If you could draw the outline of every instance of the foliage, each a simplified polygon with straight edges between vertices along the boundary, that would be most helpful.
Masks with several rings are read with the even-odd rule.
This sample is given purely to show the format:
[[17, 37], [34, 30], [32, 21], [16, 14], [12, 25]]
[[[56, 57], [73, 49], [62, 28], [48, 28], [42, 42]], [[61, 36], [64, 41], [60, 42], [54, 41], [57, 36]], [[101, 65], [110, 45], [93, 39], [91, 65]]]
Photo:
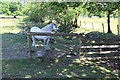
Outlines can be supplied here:
[[103, 16], [108, 17], [106, 15], [109, 9], [112, 15], [113, 14], [117, 14], [117, 12], [114, 12], [115, 10], [119, 8], [119, 2], [87, 2], [84, 6], [84, 8], [86, 8], [88, 12], [88, 14], [90, 14], [95, 15], [101, 17]]
[[116, 9], [118, 12], [119, 7], [120, 9], [119, 3], [120, 5], [120, 2], [96, 2], [98, 3], [92, 2], [88, 2], [84, 7], [88, 10], [89, 14], [93, 14], [99, 16], [99, 17], [103, 16], [103, 13], [106, 14], [106, 15], [108, 19], [107, 18], [108, 28], [108, 33], [112, 33], [111, 29], [110, 28], [110, 15], [113, 14], [115, 15], [116, 13]]
[[[60, 24], [60, 28], [63, 30], [60, 31], [69, 32], [72, 30], [70, 29], [74, 27], [78, 27], [77, 24], [77, 20], [79, 12], [79, 11], [80, 10], [75, 8], [79, 6], [83, 3], [75, 3], [69, 2], [63, 3], [59, 2], [55, 2], [43, 3], [45, 2], [39, 3], [37, 3], [33, 2], [35, 3], [30, 3], [26, 4], [29, 6], [24, 6], [23, 11], [25, 14], [27, 10], [28, 12], [27, 14], [32, 18], [30, 19], [36, 22], [39, 22], [44, 23], [46, 21], [50, 22], [55, 21], [56, 21], [56, 23]], [[64, 25], [67, 27], [61, 28], [63, 24]], [[26, 7], [30, 6], [29, 7], [29, 8]], [[64, 31], [65, 30], [67, 31]]]
[[43, 23], [47, 21], [48, 22], [52, 22], [53, 20], [57, 22], [56, 23], [60, 24], [61, 31], [67, 32], [71, 32], [74, 29], [80, 27], [77, 24], [77, 22], [79, 15], [88, 15], [89, 17], [94, 16], [105, 17], [109, 9], [111, 13], [109, 14], [115, 17], [117, 13], [118, 7], [119, 9], [118, 3], [114, 3], [102, 2], [97, 2], [99, 3], [93, 2], [89, 2], [85, 3], [81, 2], [77, 3], [73, 2], [64, 2], [66, 3], [58, 2], [50, 2], [46, 3], [42, 2], [41, 3], [35, 2], [31, 2], [33, 3], [28, 3], [26, 7], [26, 4], [23, 9], [23, 12], [27, 14], [32, 18], [30, 19], [36, 22], [39, 22]]
[[0, 10], [0, 14], [11, 15], [23, 15], [21, 11], [21, 3], [17, 2], [0, 2], [1, 7]]
[[[119, 2], [118, 3], [102, 2], [77, 2], [79, 3], [73, 2], [46, 2], [28, 2], [25, 4], [23, 4], [19, 2], [0, 2], [0, 14], [11, 15], [25, 15], [23, 14], [30, 16], [30, 20], [34, 21], [35, 22], [39, 22], [40, 24], [47, 23], [55, 22], [55, 23], [59, 24], [59, 28], [61, 29], [61, 32], [70, 32], [74, 29], [79, 27], [78, 24], [78, 17], [81, 15], [88, 15], [89, 17], [93, 16], [106, 17], [106, 16], [110, 17], [111, 16], [116, 17], [116, 14], [118, 14]], [[113, 32], [110, 29], [110, 25], [109, 18], [108, 19], [108, 32]], [[109, 15], [105, 15], [109, 12], [110, 12]]]

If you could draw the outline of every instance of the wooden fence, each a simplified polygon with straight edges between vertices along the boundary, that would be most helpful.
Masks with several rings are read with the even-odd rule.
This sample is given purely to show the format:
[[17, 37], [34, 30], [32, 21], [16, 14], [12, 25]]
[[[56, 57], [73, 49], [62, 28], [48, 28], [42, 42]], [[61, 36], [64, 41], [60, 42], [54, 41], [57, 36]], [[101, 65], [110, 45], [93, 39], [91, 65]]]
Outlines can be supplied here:
[[[28, 49], [28, 56], [31, 57], [32, 57], [31, 52], [31, 40], [30, 39], [32, 35], [36, 36], [34, 35], [39, 36], [77, 36], [75, 37], [79, 38], [79, 51], [80, 53], [81, 49], [86, 48], [84, 49], [89, 48], [116, 48], [120, 49], [120, 46], [118, 45], [114, 45], [104, 46], [106, 45], [102, 46], [81, 46], [81, 39], [80, 39], [83, 35], [83, 33], [78, 33], [80, 34], [76, 33], [40, 33], [31, 32], [27, 33]], [[98, 58], [100, 57], [92, 58], [80, 58], [86, 60], [91, 60], [104, 59], [120, 59], [120, 56], [114, 56], [112, 57], [106, 57], [108, 58], [104, 57]], [[80, 55], [81, 54], [77, 55], [80, 56]], [[85, 55], [84, 53], [83, 55]]]
[[[81, 42], [80, 37], [82, 37], [83, 33], [78, 33], [80, 34], [76, 33], [41, 33], [30, 32], [28, 33], [27, 34], [28, 47], [28, 54], [30, 58], [31, 56], [31, 39], [30, 41], [31, 35], [32, 35], [36, 36], [34, 35], [39, 36], [74, 36], [78, 37], [80, 41], [79, 42], [79, 48], [81, 47], [81, 43], [80, 40]], [[80, 50], [81, 49], [79, 49], [79, 50]]]

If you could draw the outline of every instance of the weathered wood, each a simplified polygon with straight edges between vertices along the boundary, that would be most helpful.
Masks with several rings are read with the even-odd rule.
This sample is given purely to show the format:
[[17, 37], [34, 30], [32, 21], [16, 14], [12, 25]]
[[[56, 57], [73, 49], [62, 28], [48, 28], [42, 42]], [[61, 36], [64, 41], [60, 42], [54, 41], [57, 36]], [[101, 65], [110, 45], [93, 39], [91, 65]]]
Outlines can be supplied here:
[[103, 33], [105, 33], [104, 24], [102, 22]]
[[81, 44], [82, 42], [80, 37], [78, 37], [79, 39], [79, 48], [78, 49], [79, 53], [78, 54], [80, 60], [81, 57]]
[[28, 56], [29, 58], [32, 57], [31, 50], [31, 42], [30, 37], [32, 36], [28, 35], [27, 35], [28, 47]]
[[38, 33], [34, 32], [30, 32], [26, 34], [29, 35], [33, 35], [46, 36], [82, 36], [84, 34], [82, 33], [78, 33], [80, 34], [76, 33], [68, 33], [70, 34], [66, 33], [40, 33], [36, 32]]
[[[28, 46], [28, 51], [29, 57], [32, 57], [31, 50], [31, 40], [30, 39], [31, 35], [35, 35], [44, 36], [77, 36], [79, 39], [79, 49], [80, 47], [79, 52], [81, 52], [81, 49], [84, 48], [119, 48], [120, 46], [118, 45], [110, 45], [106, 46], [108, 45], [96, 46], [81, 46], [81, 44], [80, 40], [81, 42], [80, 38], [83, 34], [84, 33], [77, 34], [79, 33], [70, 33], [72, 34], [64, 33], [41, 33], [29, 32], [28, 34], [27, 32]], [[119, 56], [115, 57], [100, 57], [92, 58], [94, 57], [90, 58], [82, 58], [80, 54], [79, 53], [80, 59], [94, 60], [103, 59], [114, 59], [118, 58], [116, 59], [120, 58]], [[84, 55], [85, 55], [85, 54], [84, 53]]]
[[115, 59], [120, 59], [120, 56], [116, 56], [112, 57], [86, 57], [79, 59], [82, 60], [105, 60], [108, 59], [106, 60], [110, 59], [108, 60]]
[[120, 29], [119, 25], [117, 25], [118, 35], [120, 35]]
[[104, 45], [100, 46], [81, 46], [81, 48], [119, 48], [120, 46], [120, 45]]
[[70, 33], [72, 34], [68, 33], [70, 34], [66, 33], [39, 33], [33, 32], [29, 32], [27, 33], [28, 47], [28, 56], [31, 57], [32, 57], [31, 50], [31, 40], [30, 39], [31, 35], [35, 35], [44, 36], [76, 36], [80, 38], [83, 34], [84, 33], [77, 34], [79, 33]]
[[85, 27], [86, 29], [86, 21], [84, 21]]
[[94, 31], [94, 26], [92, 22], [92, 28]]
[[80, 27], [81, 25], [81, 20], [80, 22]]
[[87, 52], [87, 54], [106, 54], [113, 53], [117, 54], [115, 53], [120, 53], [120, 51], [105, 51], [97, 52], [99, 51], [94, 52], [96, 51], [92, 52], [93, 51], [89, 52], [91, 51]]

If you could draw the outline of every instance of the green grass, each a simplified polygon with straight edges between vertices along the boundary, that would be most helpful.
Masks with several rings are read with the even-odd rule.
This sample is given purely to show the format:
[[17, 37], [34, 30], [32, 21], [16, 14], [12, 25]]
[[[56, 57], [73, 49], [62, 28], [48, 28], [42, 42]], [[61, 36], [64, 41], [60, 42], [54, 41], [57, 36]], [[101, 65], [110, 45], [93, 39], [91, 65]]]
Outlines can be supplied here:
[[1, 28], [1, 32], [0, 33], [20, 33], [18, 32], [22, 31], [19, 27], [15, 26], [4, 26]]
[[95, 63], [89, 61], [83, 62], [78, 61], [80, 60], [76, 60], [72, 61], [74, 60], [68, 61], [69, 60], [63, 61], [64, 60], [57, 62], [46, 62], [40, 63], [37, 58], [33, 58], [35, 59], [19, 59], [3, 60], [2, 63], [2, 73], [3, 77], [7, 77], [22, 78], [79, 78], [77, 77], [82, 78], [107, 78], [116, 77], [119, 75], [117, 74], [112, 74], [112, 72], [113, 70], [104, 66], [105, 65], [99, 65]]
[[[79, 28], [75, 31], [80, 32], [82, 32], [80, 31], [87, 33], [93, 31], [98, 31], [103, 32], [102, 22], [104, 24], [105, 32], [106, 34], [107, 32], [107, 28], [108, 30], [107, 23], [107, 18], [79, 18], [78, 23], [78, 25], [80, 25], [80, 21], [81, 21], [81, 25], [80, 28]], [[118, 30], [117, 29], [118, 22], [118, 18], [111, 18], [110, 20], [110, 24], [112, 32], [115, 34], [117, 34]], [[94, 26], [94, 30], [93, 28]], [[82, 29], [84, 30], [81, 30]]]
[[[2, 60], [2, 71], [3, 77], [7, 77], [32, 78], [66, 78], [70, 77], [75, 78], [79, 77], [84, 78], [102, 78], [107, 77], [107, 78], [112, 77], [116, 77], [119, 75], [117, 74], [113, 74], [113, 69], [111, 69], [107, 67], [104, 66], [106, 65], [96, 64], [97, 63], [87, 61], [86, 63], [74, 60], [70, 61], [69, 60], [57, 62], [53, 62], [51, 63], [47, 62], [39, 63], [37, 58], [32, 58], [34, 59], [18, 59]], [[31, 24], [31, 22], [27, 21], [25, 22], [21, 21], [25, 18], [22, 19], [21, 17], [22, 20], [0, 20], [0, 26], [1, 30], [0, 34], [2, 35], [2, 43], [3, 51], [7, 51], [9, 53], [15, 53], [18, 51], [28, 50], [27, 49], [27, 42], [26, 35], [17, 34], [21, 31], [22, 31], [22, 26], [26, 26], [27, 25], [31, 27], [35, 25], [37, 25], [40, 27], [41, 27], [38, 22], [38, 24]], [[79, 43], [76, 38], [72, 39], [66, 38], [66, 39], [62, 37], [59, 37], [59, 39], [57, 39], [57, 42], [53, 44], [51, 42], [50, 44], [52, 48], [56, 48], [62, 52], [69, 52], [69, 49], [73, 48]], [[85, 31], [88, 32], [92, 31], [92, 29], [86, 28], [88, 29], [82, 28], [78, 29], [78, 31], [79, 32]], [[10, 48], [7, 50], [3, 48], [5, 48]]]
[[24, 43], [24, 46], [27, 42], [26, 36], [24, 35], [18, 35], [11, 33], [6, 33], [2, 34], [2, 40], [3, 40], [2, 44], [2, 48], [9, 48], [7, 47], [11, 48], [15, 47], [13, 48], [19, 48], [21, 45], [21, 48]]

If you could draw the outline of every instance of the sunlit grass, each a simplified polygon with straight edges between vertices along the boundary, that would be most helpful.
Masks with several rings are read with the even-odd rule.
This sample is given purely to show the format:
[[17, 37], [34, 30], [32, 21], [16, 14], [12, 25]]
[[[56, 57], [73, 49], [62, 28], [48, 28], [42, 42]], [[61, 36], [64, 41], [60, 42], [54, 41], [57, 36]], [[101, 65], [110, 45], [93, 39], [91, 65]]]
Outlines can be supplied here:
[[[107, 23], [107, 18], [79, 18], [78, 20], [78, 24], [80, 27], [80, 29], [77, 29], [77, 32], [79, 32], [83, 31], [82, 28], [84, 29], [85, 28], [84, 32], [87, 33], [93, 31], [98, 31], [103, 32], [102, 22], [104, 24], [105, 32], [106, 34], [107, 32], [107, 28], [108, 30]], [[111, 29], [114, 34], [117, 34], [118, 30], [117, 29], [118, 22], [118, 18], [111, 18], [110, 20], [111, 24], [110, 22]], [[80, 20], [81, 22], [81, 27], [80, 24]]]
[[[2, 19], [2, 21], [0, 18], [0, 30], [1, 28], [0, 33], [17, 33], [23, 30], [20, 28], [20, 20], [18, 19], [11, 19], [13, 20], [10, 19], [6, 20]], [[21, 27], [22, 27], [22, 26], [21, 25]]]
[[0, 27], [7, 26], [15, 26], [19, 24], [20, 20], [18, 19], [6, 19], [8, 20], [4, 19], [0, 19]]
[[[103, 23], [105, 28], [105, 32], [107, 32], [107, 18], [79, 18], [78, 21], [78, 26], [79, 24], [80, 28], [78, 28], [74, 31], [79, 33], [83, 32], [87, 33], [93, 31], [98, 31], [103, 32], [103, 30], [102, 23]], [[12, 33], [16, 33], [20, 31], [20, 29], [18, 29], [18, 26], [22, 26], [20, 27], [25, 26], [26, 26], [26, 25], [30, 27], [35, 25], [40, 26], [40, 25], [38, 22], [37, 24], [33, 23], [30, 22], [29, 19], [26, 18], [30, 18], [28, 16], [26, 17], [22, 17], [19, 19], [13, 19], [3, 20], [5, 19], [0, 20], [0, 28], [2, 28], [1, 33], [4, 33], [12, 31], [10, 32]], [[111, 18], [111, 29], [114, 34], [117, 34], [118, 32], [117, 28], [118, 22], [118, 18]], [[12, 27], [10, 26], [14, 26], [14, 31], [11, 29], [9, 29]], [[80, 20], [81, 22], [81, 27], [80, 24]], [[10, 28], [8, 28], [7, 29], [8, 25]], [[5, 30], [4, 26], [5, 27], [7, 28]], [[16, 26], [16, 30], [15, 28]]]
[[18, 33], [23, 30], [16, 26], [3, 26], [5, 27], [1, 27], [0, 35], [2, 33]]

